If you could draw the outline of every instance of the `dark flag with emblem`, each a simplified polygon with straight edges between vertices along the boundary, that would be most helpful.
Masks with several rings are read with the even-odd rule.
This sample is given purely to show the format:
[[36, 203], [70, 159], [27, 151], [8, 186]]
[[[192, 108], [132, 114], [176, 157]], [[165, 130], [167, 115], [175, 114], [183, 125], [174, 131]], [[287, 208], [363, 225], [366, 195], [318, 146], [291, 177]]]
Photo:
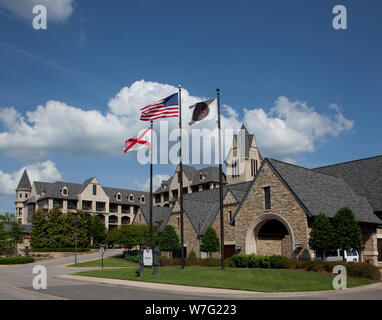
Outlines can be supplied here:
[[189, 108], [194, 110], [193, 111], [191, 122], [190, 121], [189, 125], [195, 124], [193, 123], [201, 121], [204, 119], [208, 116], [209, 112], [209, 105], [217, 99], [213, 98], [205, 101], [199, 102], [189, 107]]

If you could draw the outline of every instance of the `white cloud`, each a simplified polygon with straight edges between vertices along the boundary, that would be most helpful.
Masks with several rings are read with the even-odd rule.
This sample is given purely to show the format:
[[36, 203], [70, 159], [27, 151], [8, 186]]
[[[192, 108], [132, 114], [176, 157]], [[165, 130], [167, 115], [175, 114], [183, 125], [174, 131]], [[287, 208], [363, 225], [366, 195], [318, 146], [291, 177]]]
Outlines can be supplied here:
[[303, 152], [313, 152], [317, 142], [322, 141], [325, 136], [331, 136], [335, 137], [342, 132], [348, 131], [352, 129], [354, 122], [345, 118], [338, 108], [334, 109], [337, 113], [333, 115], [322, 115], [316, 112], [313, 107], [308, 107], [306, 103], [297, 101], [292, 102], [285, 97], [279, 97], [273, 107], [268, 114], [261, 108], [252, 110], [244, 109], [244, 120], [249, 130], [256, 134], [257, 141], [263, 153], [277, 157], [292, 157]]
[[[11, 107], [0, 108], [0, 120], [4, 123], [5, 129], [0, 135], [0, 152], [20, 160], [31, 161], [42, 161], [54, 155], [67, 154], [74, 156], [105, 156], [122, 154], [124, 140], [128, 137], [134, 136], [141, 130], [149, 126], [148, 122], [139, 121], [140, 108], [176, 92], [178, 88], [171, 85], [141, 80], [135, 82], [129, 87], [124, 87], [109, 102], [106, 114], [94, 110], [86, 111], [82, 108], [70, 106], [60, 101], [48, 101], [45, 106], [40, 105], [34, 110], [21, 114]], [[238, 130], [244, 121], [250, 133], [255, 133], [260, 149], [264, 156], [270, 156], [283, 159], [295, 159], [298, 154], [305, 152], [313, 152], [316, 148], [317, 143], [323, 141], [326, 136], [336, 137], [340, 133], [348, 131], [353, 127], [353, 121], [346, 119], [337, 107], [330, 106], [331, 115], [320, 114], [303, 102], [289, 100], [285, 97], [279, 97], [269, 112], [261, 108], [244, 109], [244, 116], [241, 120], [238, 114], [231, 106], [223, 105], [222, 128]], [[182, 104], [183, 126], [189, 133], [191, 129], [210, 129], [213, 136], [217, 129], [217, 104], [213, 102], [209, 115], [205, 120], [190, 127], [187, 123], [192, 119], [189, 107], [199, 101], [206, 99], [206, 97], [191, 96], [186, 89], [182, 89]], [[169, 132], [178, 127], [178, 118], [168, 118]], [[226, 153], [233, 141], [225, 141]], [[161, 142], [169, 140], [167, 136], [160, 136]], [[160, 125], [156, 123], [153, 129], [158, 131]]]
[[61, 179], [61, 175], [53, 162], [49, 160], [48, 161], [35, 163], [22, 168], [20, 170], [10, 173], [6, 173], [0, 170], [0, 195], [15, 195], [15, 190], [25, 169], [26, 169], [31, 183], [34, 181], [43, 181], [48, 182], [57, 181]]
[[34, 17], [32, 11], [34, 6], [39, 5], [43, 5], [47, 8], [47, 13], [48, 21], [59, 22], [65, 21], [73, 12], [73, 0], [0, 0], [0, 7], [4, 8], [8, 11], [24, 19], [30, 19]]
[[[168, 180], [170, 176], [169, 175], [161, 174], [155, 174], [157, 175], [153, 175], [153, 191], [155, 191], [160, 185], [163, 180]], [[148, 179], [142, 184], [137, 181], [134, 181], [134, 182], [141, 190], [146, 191], [150, 191], [150, 179]]]

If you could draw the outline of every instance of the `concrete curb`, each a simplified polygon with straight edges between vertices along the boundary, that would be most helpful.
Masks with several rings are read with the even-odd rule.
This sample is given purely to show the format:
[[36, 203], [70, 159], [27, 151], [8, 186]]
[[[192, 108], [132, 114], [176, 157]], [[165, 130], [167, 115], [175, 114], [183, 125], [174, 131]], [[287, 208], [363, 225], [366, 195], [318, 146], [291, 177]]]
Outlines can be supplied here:
[[126, 280], [82, 276], [72, 275], [60, 275], [55, 278], [62, 279], [75, 280], [122, 286], [126, 286], [150, 290], [154, 290], [169, 291], [194, 295], [198, 296], [205, 295], [209, 296], [210, 295], [225, 297], [229, 296], [236, 298], [249, 297], [258, 298], [307, 298], [305, 299], [313, 298], [328, 297], [328, 295], [337, 296], [347, 293], [361, 292], [367, 290], [375, 288], [382, 287], [382, 283], [377, 283], [354, 288], [350, 288], [340, 291], [336, 290], [300, 292], [289, 292], [275, 293], [259, 292], [240, 290], [224, 289], [201, 287], [167, 284]]

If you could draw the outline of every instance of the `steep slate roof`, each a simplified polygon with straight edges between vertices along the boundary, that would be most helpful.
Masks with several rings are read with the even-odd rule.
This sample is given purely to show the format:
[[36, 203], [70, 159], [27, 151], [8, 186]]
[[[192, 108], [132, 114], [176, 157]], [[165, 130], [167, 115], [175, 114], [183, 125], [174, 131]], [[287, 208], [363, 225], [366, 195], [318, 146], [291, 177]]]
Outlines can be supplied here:
[[382, 224], [382, 221], [375, 215], [366, 198], [358, 196], [343, 179], [317, 172], [313, 170], [286, 163], [272, 159], [266, 159], [276, 173], [292, 192], [301, 204], [309, 216], [315, 216], [322, 212], [332, 219], [340, 208], [347, 206], [354, 212], [356, 219], [360, 222]]
[[32, 188], [28, 175], [26, 170], [25, 169], [18, 185], [16, 190], [25, 190], [30, 191]]
[[[152, 217], [153, 225], [157, 227], [159, 222], [162, 221], [160, 225], [159, 231], [162, 231], [165, 226], [166, 226], [171, 215], [171, 213], [172, 209], [168, 207], [161, 207], [153, 206], [153, 215]], [[142, 204], [141, 203], [140, 207], [143, 214], [147, 223], [149, 224], [149, 212], [150, 208], [148, 203], [144, 205]], [[134, 218], [135, 220], [136, 216], [136, 214]]]
[[[219, 182], [219, 168], [215, 166], [206, 167], [206, 168], [197, 169], [193, 166], [183, 165], [183, 171], [185, 175], [188, 179], [192, 181], [191, 186], [207, 183], [214, 182]], [[161, 193], [169, 191], [169, 186], [174, 176], [172, 176], [167, 180], [161, 181], [165, 184], [165, 188], [160, 187], [153, 193], [156, 194]], [[205, 178], [201, 181], [199, 175], [201, 171]], [[223, 172], [223, 183], [226, 183], [225, 175]]]
[[[140, 202], [140, 198], [143, 194], [145, 197], [145, 203], [149, 202], [149, 192], [139, 191], [127, 189], [121, 189], [109, 187], [102, 187], [105, 192], [109, 198], [109, 202], [115, 204], [123, 204], [138, 205], [142, 205], [143, 204]], [[122, 201], [118, 201], [116, 198], [117, 193], [121, 193], [122, 197]], [[129, 195], [132, 194], [133, 196], [133, 202], [129, 201]]]
[[373, 157], [332, 165], [313, 169], [313, 170], [340, 178], [342, 178], [358, 195], [366, 198], [375, 212], [382, 212], [382, 156]]
[[[81, 191], [84, 185], [80, 184], [58, 181], [57, 182], [49, 183], [44, 183], [43, 187], [47, 187], [46, 191], [45, 189], [45, 194], [38, 198], [38, 201], [49, 198], [61, 199], [74, 200], [78, 200], [78, 199], [77, 195], [82, 192]], [[62, 190], [65, 185], [68, 189], [68, 195], [64, 196], [63, 194], [62, 196]]]
[[[37, 194], [41, 194], [43, 190], [45, 194], [38, 198], [38, 201], [49, 198], [61, 199], [74, 200], [78, 200], [78, 196], [85, 188], [94, 178], [87, 179], [83, 184], [64, 182], [59, 181], [53, 183], [39, 182], [35, 182]], [[148, 201], [149, 194], [148, 192], [125, 189], [122, 189], [106, 187], [101, 186], [102, 188], [109, 197], [110, 203], [124, 204], [137, 205], [141, 205], [140, 200], [140, 196], [143, 195], [145, 196], [145, 201]], [[68, 195], [64, 196], [61, 191], [65, 185], [68, 189]], [[122, 200], [117, 202], [115, 195], [120, 192], [122, 196]], [[133, 193], [133, 201], [129, 201], [128, 196]]]
[[[198, 235], [203, 235], [208, 227], [213, 223], [220, 209], [220, 197], [219, 188], [192, 193], [185, 194], [183, 200], [184, 210], [188, 217], [194, 229]], [[246, 192], [251, 182], [245, 182], [232, 185], [227, 185], [223, 187], [223, 200], [229, 190], [236, 199], [238, 203], [240, 203]]]

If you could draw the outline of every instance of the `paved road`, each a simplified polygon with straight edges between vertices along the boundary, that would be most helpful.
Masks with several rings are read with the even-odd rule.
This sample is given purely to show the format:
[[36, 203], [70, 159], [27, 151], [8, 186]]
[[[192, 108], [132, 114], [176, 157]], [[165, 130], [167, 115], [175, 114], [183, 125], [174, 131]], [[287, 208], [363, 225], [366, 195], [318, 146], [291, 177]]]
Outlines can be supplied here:
[[[79, 300], [83, 299], [98, 300], [138, 300], [167, 300], [214, 299], [319, 299], [382, 299], [382, 283], [357, 289], [349, 289], [340, 291], [307, 293], [290, 293], [276, 294], [259, 293], [243, 294], [238, 292], [228, 293], [200, 293], [197, 289], [177, 292], [158, 288], [151, 288], [151, 289], [111, 284], [98, 283], [56, 278], [61, 275], [67, 275], [79, 271], [87, 270], [84, 268], [65, 268], [61, 266], [73, 262], [74, 257], [64, 258], [38, 262], [33, 264], [13, 266], [0, 266], [0, 299], [19, 299], [42, 300], [72, 299]], [[33, 279], [36, 275], [32, 273], [32, 268], [38, 264], [44, 265], [47, 269], [48, 275], [47, 286], [47, 290], [34, 290], [32, 286]], [[81, 255], [77, 258], [80, 261], [90, 260], [99, 258], [99, 254], [89, 254], [87, 255]], [[105, 257], [118, 254], [121, 250], [109, 250], [105, 253]]]

